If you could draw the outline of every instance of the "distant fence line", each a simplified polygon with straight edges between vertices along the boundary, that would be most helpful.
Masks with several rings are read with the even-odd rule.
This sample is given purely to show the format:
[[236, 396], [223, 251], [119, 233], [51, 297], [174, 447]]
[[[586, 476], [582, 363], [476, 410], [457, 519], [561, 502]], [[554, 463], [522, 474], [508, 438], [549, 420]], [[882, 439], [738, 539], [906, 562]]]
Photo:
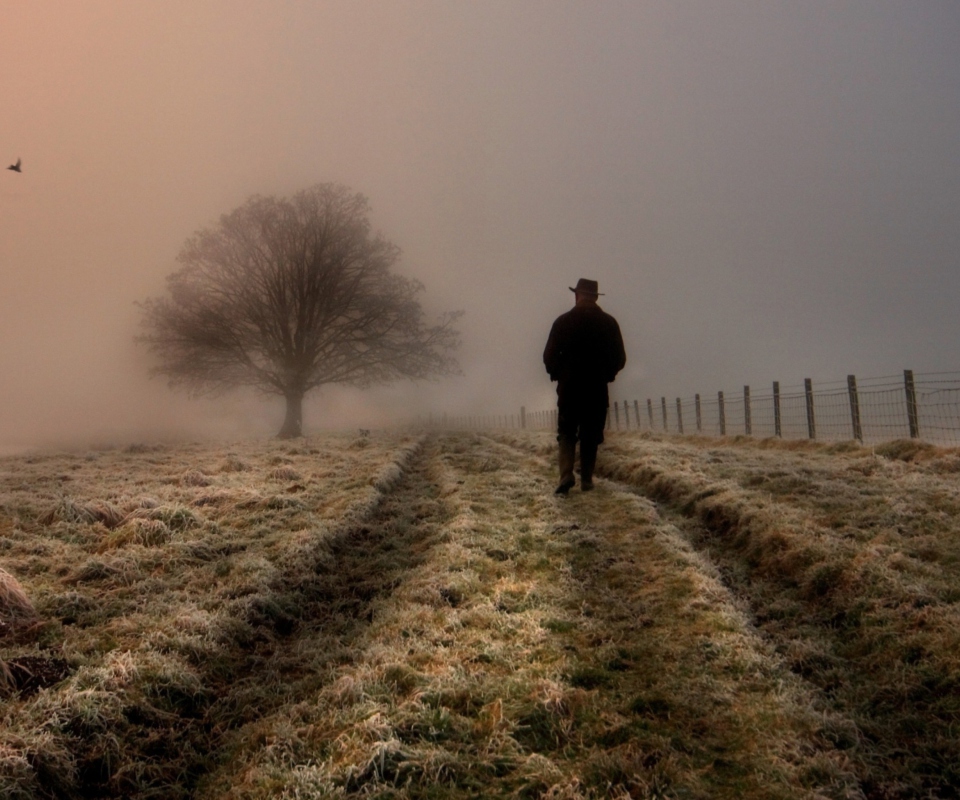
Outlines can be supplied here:
[[[858, 380], [853, 374], [844, 381], [814, 385], [809, 377], [800, 385], [781, 388], [780, 382], [773, 382], [770, 393], [755, 393], [749, 385], [731, 396], [719, 390], [716, 395], [672, 398], [617, 400], [612, 398], [607, 420], [607, 430], [635, 430], [687, 435], [772, 437], [824, 441], [856, 440], [862, 443], [875, 443], [901, 438], [912, 438], [943, 445], [960, 444], [960, 372], [914, 374], [912, 370], [904, 370], [903, 375]], [[430, 415], [420, 421], [434, 427], [462, 429], [556, 429], [557, 409], [528, 411], [523, 406], [518, 414], [473, 416]]]

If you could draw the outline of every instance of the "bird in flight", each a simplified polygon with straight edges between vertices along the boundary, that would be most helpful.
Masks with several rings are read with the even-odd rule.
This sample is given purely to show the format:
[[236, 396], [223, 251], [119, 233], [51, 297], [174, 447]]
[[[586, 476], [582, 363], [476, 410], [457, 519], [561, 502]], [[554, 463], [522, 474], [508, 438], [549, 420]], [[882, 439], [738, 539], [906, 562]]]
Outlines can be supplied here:
[[21, 167], [21, 160], [22, 159], [18, 158], [15, 164], [8, 166], [7, 170], [12, 170], [19, 173], [22, 172]]

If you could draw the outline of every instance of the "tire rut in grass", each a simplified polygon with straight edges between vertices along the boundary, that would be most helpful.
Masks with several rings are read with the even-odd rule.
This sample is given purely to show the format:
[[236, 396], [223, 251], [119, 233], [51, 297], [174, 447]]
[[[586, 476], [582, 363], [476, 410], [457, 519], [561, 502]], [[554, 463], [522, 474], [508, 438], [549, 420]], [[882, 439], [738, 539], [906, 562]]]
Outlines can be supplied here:
[[[629, 487], [604, 480], [589, 496], [574, 492], [555, 503], [561, 519], [551, 529], [564, 546], [574, 584], [580, 585], [579, 612], [544, 620], [544, 628], [566, 642], [571, 654], [563, 680], [571, 692], [586, 692], [594, 698], [576, 724], [581, 753], [569, 757], [579, 761], [591, 784], [603, 779], [618, 787], [714, 796], [793, 797], [858, 797], [857, 781], [822, 728], [823, 717], [810, 711], [808, 691], [788, 674], [715, 577], [712, 565], [684, 545], [671, 521]], [[519, 731], [532, 747], [547, 748], [559, 742], [571, 753], [570, 737], [561, 740], [548, 724], [554, 717], [539, 708]], [[548, 458], [532, 456], [528, 448], [494, 440], [504, 461], [539, 461], [541, 472], [552, 472]]]
[[[838, 602], [825, 596], [833, 592], [840, 571], [824, 567], [817, 582], [800, 587], [758, 575], [738, 547], [730, 545], [726, 526], [713, 527], [692, 516], [669, 510], [689, 541], [715, 563], [726, 584], [748, 606], [754, 623], [794, 672], [816, 691], [819, 708], [830, 711], [836, 720], [829, 735], [847, 754], [858, 775], [865, 796], [871, 800], [890, 800], [920, 796], [949, 797], [960, 794], [960, 771], [957, 767], [955, 721], [958, 692], [957, 678], [939, 674], [934, 667], [918, 677], [916, 667], [924, 655], [919, 652], [912, 663], [905, 663], [895, 654], [894, 632], [880, 633], [883, 617], [894, 615], [895, 602], [864, 598]], [[943, 696], [954, 696], [953, 711], [941, 708]], [[878, 635], [868, 629], [873, 616]]]
[[[290, 573], [266, 602], [255, 607], [256, 623], [268, 630], [267, 640], [245, 655], [241, 668], [234, 670], [222, 683], [223, 693], [211, 706], [206, 722], [221, 731], [217, 742], [218, 762], [200, 782], [195, 797], [216, 797], [232, 784], [236, 766], [262, 745], [258, 738], [259, 722], [311, 696], [332, 680], [338, 668], [353, 661], [356, 641], [371, 624], [377, 605], [404, 581], [405, 574], [427, 559], [447, 512], [428, 471], [432, 455], [429, 444], [413, 457], [400, 478], [369, 515], [322, 542], [311, 560]], [[285, 620], [279, 633], [276, 623]]]
[[[775, 519], [777, 504], [767, 505], [763, 519], [754, 516], [749, 492], [731, 496], [726, 486], [692, 484], [689, 474], [673, 475], [669, 469], [651, 468], [635, 472], [639, 477], [623, 486], [656, 502], [661, 514], [676, 525], [688, 542], [716, 566], [725, 584], [750, 612], [753, 623], [794, 672], [810, 686], [818, 706], [834, 718], [825, 733], [846, 755], [859, 778], [864, 797], [887, 800], [924, 796], [960, 797], [960, 773], [955, 756], [960, 740], [955, 727], [960, 691], [950, 654], [939, 651], [955, 649], [957, 640], [935, 630], [953, 617], [938, 618], [937, 608], [926, 609], [924, 593], [896, 583], [850, 578], [857, 560], [856, 548], [827, 534], [819, 541], [793, 509], [784, 509], [782, 522]], [[620, 476], [623, 465], [614, 463], [599, 470], [601, 474]], [[918, 640], [914, 647], [903, 643]]]
[[[422, 559], [431, 530], [417, 524], [416, 514], [432, 514], [430, 497], [434, 493], [425, 475], [423, 450], [401, 455], [402, 473], [377, 486], [382, 490], [377, 502], [332, 534], [317, 533], [315, 542], [277, 558], [278, 574], [270, 585], [254, 593], [233, 597], [219, 611], [214, 643], [194, 656], [178, 651], [190, 671], [174, 674], [160, 644], [153, 661], [142, 653], [136, 662], [120, 650], [110, 659], [110, 668], [121, 681], [125, 663], [139, 671], [136, 688], [78, 692], [59, 700], [51, 695], [48, 703], [70, 702], [71, 725], [61, 731], [61, 749], [50, 751], [62, 761], [48, 764], [37, 757], [34, 767], [42, 796], [86, 798], [147, 797], [182, 798], [195, 797], [200, 788], [242, 744], [243, 729], [323, 682], [327, 663], [345, 657], [351, 640], [369, 624], [371, 603], [394, 587], [407, 569]], [[99, 709], [100, 695], [123, 707]]]

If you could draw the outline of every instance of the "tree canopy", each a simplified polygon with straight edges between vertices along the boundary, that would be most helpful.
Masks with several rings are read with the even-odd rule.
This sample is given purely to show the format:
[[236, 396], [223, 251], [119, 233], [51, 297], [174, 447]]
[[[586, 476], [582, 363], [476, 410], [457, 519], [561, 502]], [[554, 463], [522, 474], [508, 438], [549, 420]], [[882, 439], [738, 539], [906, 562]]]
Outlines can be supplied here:
[[167, 278], [167, 295], [142, 302], [144, 333], [139, 338], [158, 360], [152, 372], [168, 376], [170, 384], [200, 394], [247, 386], [286, 397], [286, 415], [280, 437], [302, 435], [302, 399], [311, 389], [333, 383], [365, 386], [406, 378], [418, 380], [461, 372], [453, 353], [460, 341], [454, 325], [461, 312], [446, 312], [432, 325], [427, 324], [418, 298], [424, 285], [392, 271], [400, 256], [399, 248], [371, 230], [367, 198], [337, 184], [320, 184], [287, 198], [256, 196], [186, 241], [177, 259], [181, 267]]

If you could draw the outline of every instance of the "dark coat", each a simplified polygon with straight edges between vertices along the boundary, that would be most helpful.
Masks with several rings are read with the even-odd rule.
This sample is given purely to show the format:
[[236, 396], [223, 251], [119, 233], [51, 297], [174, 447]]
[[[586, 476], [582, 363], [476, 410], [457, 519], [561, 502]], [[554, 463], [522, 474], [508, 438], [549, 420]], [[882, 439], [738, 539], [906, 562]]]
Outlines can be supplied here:
[[557, 318], [553, 324], [543, 355], [543, 360], [552, 381], [558, 381], [558, 395], [570, 393], [601, 394], [606, 402], [606, 384], [613, 381], [626, 362], [624, 346], [619, 326], [614, 317], [602, 311], [598, 305], [588, 306], [577, 306]]

